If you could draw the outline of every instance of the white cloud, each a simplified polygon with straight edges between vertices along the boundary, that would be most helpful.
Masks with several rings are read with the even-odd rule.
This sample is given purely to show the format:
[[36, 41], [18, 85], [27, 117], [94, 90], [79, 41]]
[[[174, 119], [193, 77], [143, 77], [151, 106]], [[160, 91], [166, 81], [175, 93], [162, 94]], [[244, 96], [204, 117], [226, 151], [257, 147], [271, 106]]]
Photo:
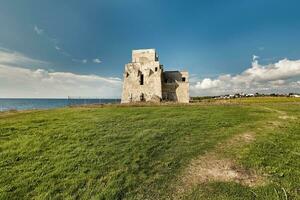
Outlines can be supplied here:
[[[66, 57], [68, 57], [74, 62], [86, 64], [89, 61], [86, 59], [81, 59], [83, 60], [74, 57], [74, 56], [63, 48], [58, 39], [51, 37], [42, 29], [35, 25], [33, 28], [35, 32], [51, 44], [57, 51], [57, 52]], [[93, 62], [99, 64], [103, 62], [98, 58], [96, 58], [92, 60]]]
[[81, 59], [83, 60], [78, 59], [74, 59], [73, 57], [72, 61], [75, 62], [85, 64], [89, 61], [86, 59]]
[[252, 57], [253, 61], [255, 60], [258, 60], [259, 58], [259, 56], [253, 55], [253, 59]]
[[97, 63], [101, 63], [102, 61], [98, 58], [96, 58], [92, 60], [94, 61], [92, 62]]
[[42, 35], [44, 32], [44, 30], [39, 28], [35, 25], [34, 27], [34, 31], [39, 35]]
[[240, 92], [249, 92], [253, 93], [255, 92], [270, 93], [277, 92], [281, 93], [296, 92], [300, 92], [300, 60], [291, 60], [285, 59], [281, 60], [276, 63], [267, 65], [259, 65], [257, 56], [253, 56], [252, 66], [240, 74], [232, 75], [228, 74], [220, 76], [214, 79], [208, 78], [204, 78], [204, 79], [194, 83], [191, 83], [191, 93], [193, 96], [198, 95], [217, 95], [233, 93]]
[[49, 63], [35, 59], [30, 58], [20, 53], [7, 49], [0, 47], [0, 64], [4, 65], [13, 66], [31, 67], [35, 67], [39, 65], [42, 65], [47, 66]]
[[21, 67], [21, 66], [35, 64], [43, 64], [44, 62], [35, 60], [27, 57], [19, 53], [11, 53], [0, 51], [0, 97], [41, 97], [48, 98], [59, 97], [64, 98], [68, 96], [77, 96], [86, 97], [95, 96], [105, 98], [114, 98], [120, 96], [122, 83], [121, 79], [112, 77], [105, 77], [94, 75], [82, 75], [66, 72], [53, 72], [43, 69], [32, 70]]
[[42, 29], [38, 27], [37, 26], [36, 24], [34, 27], [34, 31], [39, 35], [44, 38], [50, 43], [51, 43], [56, 50], [61, 54], [67, 57], [71, 57], [71, 54], [64, 50], [59, 44], [59, 43], [58, 39], [51, 37]]
[[210, 78], [206, 78], [204, 79], [196, 85], [197, 88], [202, 89], [208, 89], [215, 88], [220, 86], [221, 82], [220, 80], [211, 80]]

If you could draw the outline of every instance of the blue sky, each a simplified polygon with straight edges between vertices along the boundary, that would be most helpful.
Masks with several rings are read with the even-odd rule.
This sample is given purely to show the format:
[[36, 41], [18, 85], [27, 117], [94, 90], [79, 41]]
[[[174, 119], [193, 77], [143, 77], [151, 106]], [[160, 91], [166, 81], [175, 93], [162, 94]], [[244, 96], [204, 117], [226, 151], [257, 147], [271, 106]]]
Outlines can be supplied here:
[[[85, 1], [74, 0], [70, 1], [52, 0], [41, 1], [37, 0], [20, 1], [16, 0], [0, 0], [0, 47], [6, 54], [13, 53], [39, 62], [32, 62], [20, 64], [18, 60], [14, 62], [15, 66], [31, 70], [43, 70], [47, 73], [71, 73], [75, 75], [92, 75], [104, 78], [122, 79], [124, 66], [130, 59], [131, 49], [148, 48], [154, 48], [159, 52], [161, 62], [167, 69], [187, 69], [191, 75], [192, 92], [196, 95], [205, 95], [203, 80], [218, 81], [221, 76], [225, 75], [238, 76], [253, 67], [253, 55], [256, 55], [261, 68], [278, 63], [286, 58], [290, 61], [297, 61], [300, 56], [300, 11], [299, 13], [300, 2], [295, 0], [282, 1], [276, 0], [224, 0], [183, 1], [175, 0], [95, 0]], [[288, 84], [295, 81], [293, 88], [287, 85], [278, 91], [298, 91], [299, 76], [288, 77]], [[85, 95], [107, 97], [104, 91], [91, 91]], [[3, 96], [19, 96], [17, 91], [12, 95], [0, 87]], [[119, 96], [120, 89], [116, 89], [112, 96]], [[220, 91], [216, 87], [216, 93], [232, 92], [228, 90]], [[43, 94], [29, 94], [24, 96], [46, 96]], [[61, 96], [63, 92], [58, 95], [54, 91], [53, 96]], [[276, 81], [287, 79], [279, 77]]]

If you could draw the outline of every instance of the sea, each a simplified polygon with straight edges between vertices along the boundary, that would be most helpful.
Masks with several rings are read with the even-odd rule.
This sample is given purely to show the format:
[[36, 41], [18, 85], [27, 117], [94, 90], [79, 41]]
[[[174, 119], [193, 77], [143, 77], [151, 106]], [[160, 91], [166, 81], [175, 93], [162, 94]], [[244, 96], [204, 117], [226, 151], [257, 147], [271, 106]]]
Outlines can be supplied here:
[[39, 99], [33, 98], [35, 99], [23, 98], [0, 98], [0, 112], [2, 111], [15, 110], [23, 110], [40, 109], [44, 109], [59, 108], [63, 107], [80, 105], [97, 104], [116, 104], [120, 103], [121, 99]]

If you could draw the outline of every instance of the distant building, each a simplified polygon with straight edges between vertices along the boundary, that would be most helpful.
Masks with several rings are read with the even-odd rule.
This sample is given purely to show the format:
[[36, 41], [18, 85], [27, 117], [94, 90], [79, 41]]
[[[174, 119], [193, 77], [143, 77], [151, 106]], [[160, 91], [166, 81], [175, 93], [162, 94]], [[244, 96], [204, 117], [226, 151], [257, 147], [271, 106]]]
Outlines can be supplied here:
[[300, 98], [300, 95], [296, 94], [292, 94], [294, 95], [290, 95], [290, 97]]
[[132, 50], [132, 61], [125, 65], [123, 88], [121, 103], [125, 103], [145, 101], [159, 102], [162, 101], [171, 101], [183, 103], [189, 103], [189, 89], [188, 72], [184, 71], [163, 71], [163, 65], [160, 64], [158, 56], [155, 49], [143, 49], [139, 50]]

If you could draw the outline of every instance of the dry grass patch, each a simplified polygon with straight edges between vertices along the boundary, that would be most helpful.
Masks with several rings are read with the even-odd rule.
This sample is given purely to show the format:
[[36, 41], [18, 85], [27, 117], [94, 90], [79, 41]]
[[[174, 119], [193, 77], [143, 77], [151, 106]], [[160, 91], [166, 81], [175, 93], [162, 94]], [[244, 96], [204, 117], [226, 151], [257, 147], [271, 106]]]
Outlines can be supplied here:
[[216, 154], [212, 153], [208, 153], [199, 159], [193, 161], [188, 168], [185, 175], [182, 179], [183, 187], [190, 188], [195, 185], [201, 183], [212, 181], [231, 182], [231, 181], [245, 185], [251, 187], [264, 184], [263, 178], [255, 173], [254, 171], [244, 169], [240, 166], [230, 159], [225, 159], [219, 158]]
[[264, 177], [258, 174], [253, 170], [245, 169], [241, 166], [237, 164], [234, 160], [227, 158], [221, 157], [224, 150], [231, 148], [236, 148], [251, 142], [255, 140], [255, 132], [247, 132], [242, 134], [237, 135], [219, 145], [213, 152], [209, 152], [204, 155], [197, 158], [193, 160], [185, 170], [179, 180], [179, 184], [177, 187], [175, 195], [179, 198], [186, 192], [190, 190], [195, 186], [199, 184], [215, 181], [220, 182], [235, 182], [247, 186], [251, 187], [264, 185], [265, 181]]

